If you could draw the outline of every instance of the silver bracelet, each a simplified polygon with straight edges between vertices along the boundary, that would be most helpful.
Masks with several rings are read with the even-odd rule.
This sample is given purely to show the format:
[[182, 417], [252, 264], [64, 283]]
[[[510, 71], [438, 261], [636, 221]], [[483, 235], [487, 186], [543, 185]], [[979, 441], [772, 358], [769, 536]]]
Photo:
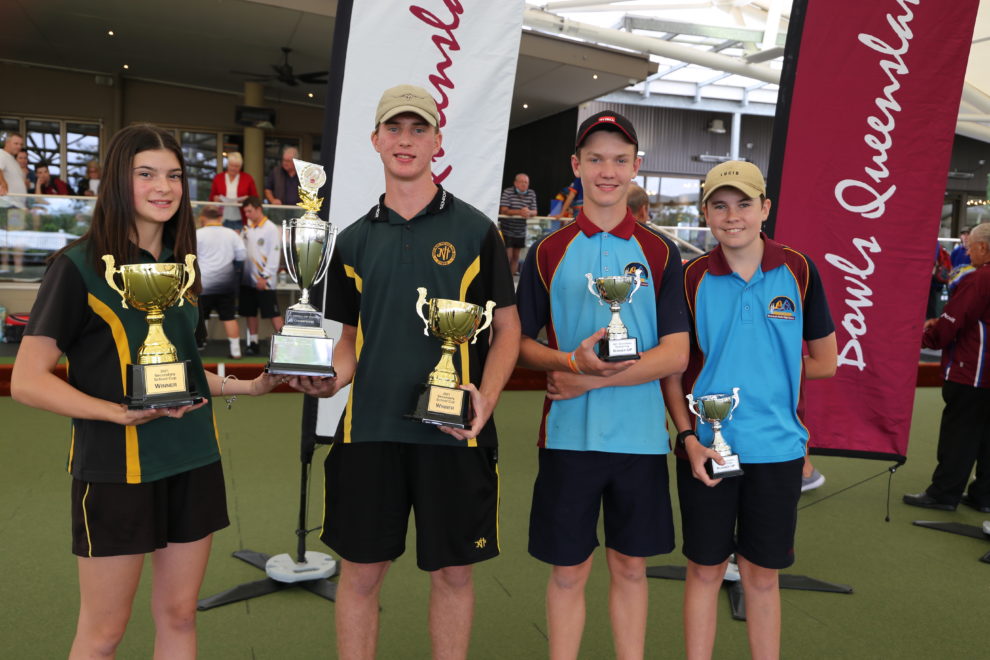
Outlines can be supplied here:
[[[223, 380], [221, 386], [221, 397], [224, 397], [224, 388], [228, 380], [233, 379], [238, 379], [237, 375], [227, 375]], [[234, 401], [237, 399], [237, 395], [232, 395], [225, 399], [227, 409], [230, 410]]]

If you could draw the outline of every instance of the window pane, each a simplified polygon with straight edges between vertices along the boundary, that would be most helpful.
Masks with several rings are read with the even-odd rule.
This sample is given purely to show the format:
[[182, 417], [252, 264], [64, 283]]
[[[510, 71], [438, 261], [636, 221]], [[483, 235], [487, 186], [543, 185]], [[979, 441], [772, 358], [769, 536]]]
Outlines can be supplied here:
[[96, 161], [99, 165], [100, 124], [66, 122], [66, 145], [67, 173], [63, 178], [74, 192], [79, 190], [83, 180], [88, 180], [87, 171], [87, 164], [91, 161]]
[[26, 120], [26, 147], [29, 157], [29, 162], [32, 166], [36, 166], [38, 162], [43, 160], [49, 162], [49, 173], [61, 176], [61, 156], [60, 152], [61, 132], [60, 121]]
[[189, 185], [191, 200], [207, 200], [212, 182], [217, 170], [217, 134], [180, 131], [180, 142], [186, 168], [186, 175]]

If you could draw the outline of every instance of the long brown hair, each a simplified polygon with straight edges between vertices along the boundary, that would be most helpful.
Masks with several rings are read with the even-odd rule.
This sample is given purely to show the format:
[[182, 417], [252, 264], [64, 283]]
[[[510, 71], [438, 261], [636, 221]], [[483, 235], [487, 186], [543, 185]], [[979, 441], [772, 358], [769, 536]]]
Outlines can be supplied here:
[[[102, 255], [111, 254], [118, 264], [136, 263], [139, 259], [134, 220], [133, 163], [136, 154], [150, 150], [167, 149], [175, 155], [182, 170], [182, 196], [176, 212], [164, 225], [163, 243], [173, 245], [174, 261], [183, 263], [187, 254], [196, 254], [196, 230], [189, 197], [189, 189], [184, 160], [180, 146], [172, 133], [151, 124], [136, 124], [123, 129], [115, 134], [108, 145], [107, 155], [90, 228], [77, 242], [88, 241], [88, 255], [97, 272], [103, 272]], [[197, 264], [197, 278], [191, 290], [198, 294], [202, 288]]]

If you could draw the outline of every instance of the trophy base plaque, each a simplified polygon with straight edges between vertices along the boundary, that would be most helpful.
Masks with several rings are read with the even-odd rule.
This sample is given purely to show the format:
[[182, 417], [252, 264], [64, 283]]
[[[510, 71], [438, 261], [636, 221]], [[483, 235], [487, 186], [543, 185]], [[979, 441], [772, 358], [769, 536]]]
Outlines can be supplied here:
[[739, 456], [736, 454], [732, 454], [725, 456], [721, 456], [724, 460], [724, 464], [720, 465], [712, 459], [709, 460], [705, 463], [706, 471], [712, 479], [716, 479], [740, 476], [744, 473], [740, 466]]
[[[269, 361], [265, 372], [272, 374], [323, 377], [335, 377], [336, 373], [332, 365], [333, 340], [325, 336], [298, 336], [290, 334], [279, 334], [271, 336]], [[285, 325], [283, 332], [289, 327]], [[321, 327], [319, 333], [324, 334]]]
[[405, 417], [428, 424], [447, 426], [461, 429], [469, 427], [468, 423], [470, 398], [466, 390], [436, 385], [422, 384], [420, 388], [415, 412]]
[[604, 338], [598, 342], [598, 355], [601, 360], [607, 362], [614, 362], [641, 359], [638, 350], [638, 344], [636, 338], [630, 337], [631, 338], [613, 339]]
[[184, 361], [149, 365], [133, 364], [127, 365], [125, 405], [131, 410], [170, 408], [196, 404], [205, 399], [196, 391], [192, 376], [190, 361]]

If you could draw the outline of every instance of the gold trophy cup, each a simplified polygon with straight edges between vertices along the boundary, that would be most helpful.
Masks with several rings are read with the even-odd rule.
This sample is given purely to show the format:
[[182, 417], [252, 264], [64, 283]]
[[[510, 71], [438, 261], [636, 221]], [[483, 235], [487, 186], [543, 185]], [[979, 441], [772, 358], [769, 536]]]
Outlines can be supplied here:
[[[190, 405], [202, 401], [203, 397], [196, 391], [189, 360], [179, 362], [175, 347], [166, 336], [162, 326], [165, 310], [174, 305], [183, 306], [185, 294], [195, 280], [194, 255], [187, 255], [185, 265], [177, 263], [147, 263], [123, 265], [116, 269], [113, 255], [104, 255], [106, 283], [121, 296], [123, 308], [132, 307], [147, 314], [148, 334], [138, 350], [138, 364], [128, 364], [126, 370], [125, 403], [129, 409], [150, 409]], [[123, 287], [117, 285], [115, 275], [120, 276]]]
[[740, 388], [736, 387], [731, 395], [727, 394], [714, 394], [701, 396], [696, 398], [691, 394], [686, 395], [689, 409], [698, 417], [702, 424], [707, 422], [712, 424], [714, 432], [714, 439], [711, 447], [724, 459], [724, 464], [719, 465], [713, 458], [706, 462], [706, 470], [713, 479], [737, 476], [744, 474], [740, 464], [739, 455], [733, 454], [731, 448], [722, 435], [721, 431], [722, 423], [731, 419], [733, 412], [739, 404], [739, 392]]
[[299, 302], [287, 308], [284, 327], [271, 338], [269, 362], [266, 369], [269, 373], [323, 377], [335, 377], [335, 371], [332, 365], [333, 339], [329, 338], [323, 328], [323, 314], [310, 304], [310, 288], [321, 281], [325, 276], [336, 239], [337, 229], [317, 216], [323, 201], [317, 194], [327, 178], [322, 166], [295, 159], [295, 166], [300, 178], [299, 190], [302, 201], [298, 205], [307, 211], [302, 217], [284, 221], [282, 227], [282, 240], [283, 254], [289, 275], [302, 291]]
[[641, 285], [640, 270], [626, 275], [594, 278], [590, 272], [586, 274], [589, 290], [601, 304], [608, 304], [612, 315], [606, 330], [606, 335], [598, 343], [598, 353], [600, 360], [609, 362], [640, 359], [637, 338], [628, 336], [628, 330], [618, 314], [623, 303], [631, 302], [631, 298]]
[[[416, 310], [425, 325], [424, 334], [430, 334], [442, 340], [442, 356], [425, 383], [420, 385], [415, 412], [407, 417], [429, 424], [449, 426], [455, 428], [467, 428], [470, 419], [469, 398], [466, 391], [459, 388], [461, 380], [452, 360], [458, 346], [468, 341], [475, 342], [479, 333], [488, 328], [492, 321], [495, 303], [489, 300], [484, 310], [478, 305], [460, 301], [436, 298], [427, 299], [427, 289], [419, 286]], [[428, 308], [428, 313], [424, 317], [423, 310], [424, 306]]]

